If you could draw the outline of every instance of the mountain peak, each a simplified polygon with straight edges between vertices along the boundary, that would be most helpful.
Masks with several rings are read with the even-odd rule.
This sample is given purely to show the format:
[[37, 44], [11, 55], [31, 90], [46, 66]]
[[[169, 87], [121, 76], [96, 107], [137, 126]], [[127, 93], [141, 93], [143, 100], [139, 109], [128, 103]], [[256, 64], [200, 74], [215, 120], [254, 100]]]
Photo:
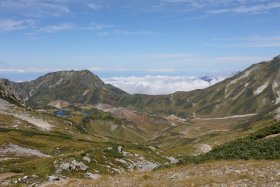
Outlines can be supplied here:
[[87, 70], [76, 71], [72, 70], [66, 71], [61, 71], [49, 73], [35, 80], [27, 82], [22, 82], [15, 85], [17, 92], [23, 97], [27, 104], [34, 107], [40, 107], [45, 106], [54, 101], [59, 100], [63, 100], [68, 102], [71, 104], [75, 103], [79, 103], [94, 104], [107, 101], [110, 103], [119, 100], [123, 95], [129, 95], [125, 92], [113, 86], [105, 84], [98, 76], [94, 75], [91, 71]]
[[45, 76], [57, 74], [60, 75], [65, 75], [67, 76], [72, 75], [76, 74], [74, 75], [86, 75], [97, 76], [95, 75], [89, 70], [63, 70], [61, 71], [51, 72], [45, 75]]

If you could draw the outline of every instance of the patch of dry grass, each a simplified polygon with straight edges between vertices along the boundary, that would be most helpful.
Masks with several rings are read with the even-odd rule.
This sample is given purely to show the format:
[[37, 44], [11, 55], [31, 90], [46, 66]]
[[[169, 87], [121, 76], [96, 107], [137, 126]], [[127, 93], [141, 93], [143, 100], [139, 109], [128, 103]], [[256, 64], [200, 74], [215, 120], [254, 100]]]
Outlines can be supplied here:
[[160, 187], [187, 186], [265, 186], [280, 186], [280, 161], [220, 161], [218, 162], [212, 162], [201, 164], [193, 164], [185, 166], [181, 166], [149, 172], [142, 173], [138, 172], [128, 173], [115, 176], [104, 176], [97, 180], [91, 180], [69, 179], [67, 184], [64, 185], [75, 187], [79, 186], [108, 187], [155, 187], [162, 186]]

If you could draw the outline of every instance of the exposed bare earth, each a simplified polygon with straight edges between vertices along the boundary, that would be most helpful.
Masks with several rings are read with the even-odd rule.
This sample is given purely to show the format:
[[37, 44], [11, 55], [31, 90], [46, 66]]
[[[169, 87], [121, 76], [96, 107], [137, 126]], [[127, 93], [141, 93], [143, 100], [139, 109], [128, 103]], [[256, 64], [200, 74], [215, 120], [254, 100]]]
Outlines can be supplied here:
[[37, 150], [26, 148], [13, 144], [10, 143], [10, 144], [1, 145], [0, 148], [0, 157], [2, 156], [6, 157], [7, 154], [12, 154], [18, 156], [29, 156], [46, 157], [51, 157], [48, 155], [44, 154]]
[[69, 106], [70, 105], [67, 101], [61, 100], [58, 100], [54, 101], [48, 104], [48, 106], [51, 106], [56, 108], [59, 109], [65, 108]]
[[12, 108], [15, 107], [15, 106], [6, 101], [2, 99], [0, 99], [0, 112], [1, 114], [14, 116], [14, 117], [27, 122], [41, 129], [41, 130], [48, 131], [54, 126], [50, 124], [50, 123], [39, 118], [35, 116], [33, 116], [24, 111], [17, 111]]
[[15, 173], [0, 173], [0, 184], [5, 185], [1, 182], [4, 182], [6, 179], [17, 176], [21, 175], [23, 174]]
[[176, 187], [195, 186], [223, 186], [228, 187], [241, 186], [263, 186], [272, 187], [280, 186], [280, 161], [219, 161], [221, 162], [216, 162], [194, 165], [180, 166], [172, 168], [160, 170], [152, 172], [136, 172], [113, 176], [106, 176], [96, 180], [89, 180], [69, 179], [67, 184], [63, 186], [82, 186], [115, 187], [138, 187], [151, 186], [171, 187], [176, 186]]

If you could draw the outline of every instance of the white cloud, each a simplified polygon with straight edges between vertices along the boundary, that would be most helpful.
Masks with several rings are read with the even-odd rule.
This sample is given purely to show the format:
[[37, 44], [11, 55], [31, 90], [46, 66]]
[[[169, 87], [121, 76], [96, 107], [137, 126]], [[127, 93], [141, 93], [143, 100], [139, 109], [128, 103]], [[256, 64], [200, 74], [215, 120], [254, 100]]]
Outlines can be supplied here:
[[90, 23], [88, 27], [84, 27], [84, 28], [82, 27], [79, 29], [84, 30], [101, 30], [113, 28], [115, 27], [114, 25], [104, 24], [92, 22], [93, 23]]
[[0, 11], [13, 13], [14, 15], [19, 14], [22, 16], [27, 17], [37, 18], [48, 17], [55, 17], [63, 15], [70, 13], [70, 11], [68, 7], [67, 1], [63, 1], [47, 0], [49, 1], [41, 0], [1, 0], [0, 5]]
[[89, 3], [88, 6], [90, 8], [93, 10], [98, 10], [102, 8], [103, 8], [103, 6], [95, 4], [96, 3]]
[[96, 71], [103, 72], [107, 71], [114, 72], [118, 71], [116, 72], [121, 71], [119, 72], [125, 71], [129, 71], [129, 69], [123, 68], [103, 68], [97, 67], [93, 67], [88, 69], [91, 71]]
[[53, 25], [47, 26], [40, 29], [41, 32], [52, 33], [60, 32], [65, 31], [69, 31], [75, 29], [75, 26], [72, 24], [66, 23], [62, 23], [64, 24]]
[[98, 31], [113, 28], [114, 26], [115, 25], [111, 25], [96, 23], [93, 22], [86, 26], [83, 26], [75, 25], [71, 23], [63, 23], [54, 25], [50, 25], [40, 28], [39, 31], [47, 33], [53, 33], [67, 31], [86, 31], [84, 30]]
[[[215, 6], [228, 6], [232, 5], [241, 4], [247, 3], [247, 0], [162, 0], [161, 3], [161, 5], [165, 5], [176, 4], [183, 4], [187, 6], [185, 7], [191, 8], [195, 8], [193, 9]], [[255, 0], [250, 0], [253, 1], [257, 1]]]
[[32, 27], [34, 23], [34, 21], [30, 20], [23, 20], [7, 19], [2, 19], [4, 20], [0, 20], [0, 30], [5, 31], [11, 31], [24, 29]]
[[119, 29], [114, 29], [116, 30], [113, 30], [112, 34], [121, 35], [148, 35], [155, 34], [159, 34], [159, 33], [151, 31], [146, 30], [134, 31], [123, 30]]
[[273, 3], [261, 4], [250, 6], [240, 6], [232, 8], [221, 9], [213, 10], [209, 11], [209, 13], [221, 14], [222, 13], [237, 13], [241, 14], [248, 13], [261, 13], [270, 10], [274, 9], [278, 9], [280, 8], [280, 4], [279, 2], [275, 2]]
[[51, 69], [43, 68], [0, 68], [0, 72], [9, 73], [36, 73], [45, 72], [49, 72], [50, 70]]
[[187, 11], [203, 10], [206, 12], [216, 14], [230, 13], [243, 14], [251, 14], [262, 13], [267, 12], [274, 9], [279, 9], [280, 7], [280, 3], [274, 0], [162, 0], [160, 4], [161, 7], [166, 7], [174, 5], [180, 5], [184, 9]]
[[208, 79], [204, 79], [199, 77], [179, 76], [151, 76], [135, 77], [121, 77], [103, 78], [102, 80], [106, 83], [111, 84], [124, 90], [132, 94], [138, 93], [155, 95], [162, 94], [168, 94], [173, 93], [177, 91], [188, 91], [192, 90], [205, 88], [225, 79], [227, 77], [213, 77]]

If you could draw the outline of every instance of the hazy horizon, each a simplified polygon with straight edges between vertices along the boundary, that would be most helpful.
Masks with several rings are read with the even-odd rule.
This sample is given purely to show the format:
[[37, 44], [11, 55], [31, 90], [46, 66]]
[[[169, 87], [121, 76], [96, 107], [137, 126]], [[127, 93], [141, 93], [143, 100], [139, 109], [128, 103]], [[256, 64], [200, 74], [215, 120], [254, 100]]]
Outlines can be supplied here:
[[226, 75], [243, 70], [252, 64], [271, 59], [280, 54], [280, 27], [277, 23], [280, 13], [280, 2], [273, 0], [262, 1], [256, 0], [144, 0], [121, 0], [117, 1], [107, 0], [62, 0], [58, 1], [52, 0], [45, 1], [41, 0], [1, 0], [0, 5], [0, 77], [7, 78], [16, 81], [25, 81], [34, 79], [49, 72], [71, 69], [77, 70], [88, 69], [104, 79], [116, 77], [129, 79], [134, 76], [144, 78], [148, 76], [171, 76], [175, 81], [177, 76], [211, 76], [215, 77]]

